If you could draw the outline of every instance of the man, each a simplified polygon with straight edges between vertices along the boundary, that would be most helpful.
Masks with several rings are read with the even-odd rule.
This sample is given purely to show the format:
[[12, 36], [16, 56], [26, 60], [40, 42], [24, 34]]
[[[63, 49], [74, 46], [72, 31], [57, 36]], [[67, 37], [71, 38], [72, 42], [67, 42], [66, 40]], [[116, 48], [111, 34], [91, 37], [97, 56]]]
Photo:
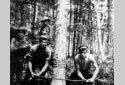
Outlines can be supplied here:
[[27, 53], [27, 57], [30, 57], [28, 59], [28, 63], [29, 71], [31, 75], [28, 79], [29, 80], [31, 85], [35, 85], [36, 81], [37, 83], [36, 78], [37, 78], [42, 75], [43, 76], [45, 76], [47, 69], [49, 65], [49, 61], [51, 58], [51, 48], [49, 46], [49, 39], [45, 36], [41, 36], [39, 39], [39, 44], [37, 44], [31, 47], [31, 51], [30, 51], [28, 55]]
[[93, 84], [95, 79], [96, 79], [97, 73], [98, 75], [99, 70], [98, 66], [94, 58], [94, 56], [88, 53], [87, 52], [87, 46], [86, 46], [83, 45], [79, 47], [79, 53], [76, 55], [74, 59], [75, 63], [76, 70], [71, 76], [72, 79], [74, 79], [74, 78], [78, 80], [78, 79], [82, 79], [84, 81], [83, 84], [86, 85], [92, 85]]
[[23, 58], [25, 54], [29, 52], [30, 48], [30, 46], [28, 42], [26, 40], [25, 36], [26, 30], [24, 29], [16, 29], [15, 31], [16, 35], [13, 39], [12, 37], [10, 48], [10, 63], [11, 67], [10, 65], [11, 70], [10, 68], [11, 75], [10, 73], [11, 77], [11, 80], [12, 78], [11, 83], [13, 82], [13, 76], [14, 76], [17, 78], [14, 80], [18, 81], [15, 83], [20, 83], [21, 71], [23, 67], [22, 68], [23, 64]]
[[50, 26], [49, 25], [51, 20], [47, 17], [44, 17], [41, 21], [42, 26], [40, 27], [39, 32], [39, 36], [45, 35], [49, 37], [50, 37]]

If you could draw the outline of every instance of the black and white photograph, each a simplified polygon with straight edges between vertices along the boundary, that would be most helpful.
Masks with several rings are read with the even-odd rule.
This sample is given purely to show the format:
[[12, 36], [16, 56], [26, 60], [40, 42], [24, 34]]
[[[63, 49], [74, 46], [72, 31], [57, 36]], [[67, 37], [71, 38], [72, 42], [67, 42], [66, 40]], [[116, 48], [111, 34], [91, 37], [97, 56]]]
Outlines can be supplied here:
[[114, 0], [10, 0], [10, 59], [10, 85], [114, 85]]

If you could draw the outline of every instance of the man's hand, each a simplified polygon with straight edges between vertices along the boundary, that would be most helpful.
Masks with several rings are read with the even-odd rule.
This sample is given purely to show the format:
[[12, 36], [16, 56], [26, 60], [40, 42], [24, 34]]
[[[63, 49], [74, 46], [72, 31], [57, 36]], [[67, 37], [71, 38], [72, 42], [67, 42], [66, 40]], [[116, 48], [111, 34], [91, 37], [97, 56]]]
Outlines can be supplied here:
[[30, 76], [29, 80], [33, 80], [31, 79], [36, 76], [36, 74], [32, 72], [31, 73], [31, 78]]
[[36, 69], [35, 72], [36, 75], [34, 75], [38, 77], [43, 73], [40, 73], [40, 69]]
[[86, 79], [81, 79], [86, 82], [88, 80]]
[[94, 80], [95, 79], [91, 78], [87, 80], [85, 81], [87, 82], [94, 82]]
[[41, 75], [42, 74], [38, 73], [36, 75], [37, 77]]

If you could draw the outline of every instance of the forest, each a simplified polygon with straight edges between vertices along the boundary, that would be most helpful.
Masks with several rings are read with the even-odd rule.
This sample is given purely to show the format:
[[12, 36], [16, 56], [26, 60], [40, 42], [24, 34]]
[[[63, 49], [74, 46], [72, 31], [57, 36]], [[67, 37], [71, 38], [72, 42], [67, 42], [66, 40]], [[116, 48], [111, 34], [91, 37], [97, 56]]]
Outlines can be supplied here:
[[[37, 35], [39, 26], [40, 26], [39, 21], [44, 18], [42, 17], [47, 17], [51, 20], [50, 25], [49, 24], [51, 30], [50, 35], [50, 46], [52, 47], [54, 63], [57, 67], [53, 67], [53, 73], [50, 73], [49, 78], [57, 78], [65, 79], [65, 81], [52, 79], [52, 81], [51, 85], [66, 85], [66, 81], [73, 72], [75, 68], [73, 59], [74, 57], [78, 52], [78, 47], [83, 44], [88, 46], [88, 52], [94, 55], [94, 57], [96, 60], [100, 69], [99, 68], [99, 73], [97, 77], [97, 83], [94, 85], [114, 85], [114, 0], [10, 0], [10, 38], [14, 37], [13, 36], [13, 29], [11, 28], [24, 28], [28, 30], [32, 35], [32, 36], [36, 36], [27, 40], [31, 45], [37, 44], [37, 40], [36, 35]], [[58, 66], [62, 65], [62, 69]], [[56, 82], [56, 84], [54, 83], [52, 82]], [[61, 73], [63, 74], [58, 74]]]

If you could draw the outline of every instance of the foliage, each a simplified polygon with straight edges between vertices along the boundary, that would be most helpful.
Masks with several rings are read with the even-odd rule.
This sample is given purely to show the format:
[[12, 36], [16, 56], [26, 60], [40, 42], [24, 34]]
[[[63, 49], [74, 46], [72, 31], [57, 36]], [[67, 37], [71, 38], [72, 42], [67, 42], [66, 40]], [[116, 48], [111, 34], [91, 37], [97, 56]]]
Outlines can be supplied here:
[[[95, 57], [100, 69], [98, 76], [98, 79], [106, 80], [107, 84], [101, 83], [96, 85], [114, 85], [114, 65], [113, 46], [113, 37], [114, 31], [112, 26], [113, 24], [111, 20], [112, 20], [110, 9], [111, 10], [114, 8], [110, 6], [111, 2], [111, 0], [106, 7], [107, 11], [100, 13], [102, 17], [103, 16], [108, 16], [104, 18], [104, 21], [101, 28], [99, 29], [97, 27], [97, 13], [95, 10], [95, 4], [92, 3], [91, 0], [71, 0], [70, 4], [72, 4], [70, 7], [70, 16], [69, 21], [71, 22], [69, 27], [68, 28], [68, 34], [69, 32], [68, 38], [69, 44], [68, 49], [70, 49], [71, 51], [68, 50], [68, 56], [70, 56], [71, 57], [67, 58], [66, 65], [66, 78], [68, 78], [75, 69], [73, 58], [74, 55], [76, 55], [78, 47], [83, 44], [88, 45], [89, 49], [89, 52], [94, 54], [98, 56]], [[39, 27], [39, 23], [41, 19], [45, 16], [47, 16], [52, 20], [51, 25], [55, 24], [55, 23], [57, 16], [57, 9], [58, 5], [57, 0], [10, 0], [10, 24], [15, 27], [20, 28], [21, 26], [26, 28], [27, 29], [31, 29], [29, 30], [35, 29], [36, 32], [38, 27]], [[99, 49], [98, 34], [98, 30], [102, 30], [101, 31], [101, 42], [104, 49], [105, 50], [103, 50], [107, 60], [101, 61]], [[54, 50], [55, 36], [55, 27], [56, 26], [52, 27], [53, 32], [52, 39], [52, 46]], [[38, 11], [38, 14], [36, 15], [34, 9]], [[34, 5], [35, 3], [37, 7], [38, 5], [38, 9], [35, 9], [35, 5]], [[35, 36], [34, 34], [30, 34], [29, 32], [29, 35]], [[33, 23], [35, 25], [34, 28], [32, 27]], [[13, 32], [11, 32], [11, 37], [13, 34]], [[34, 18], [38, 21], [36, 21], [32, 18]], [[11, 28], [10, 31], [13, 31]], [[23, 22], [22, 25], [21, 24], [21, 22]], [[100, 9], [102, 9], [101, 6]], [[102, 19], [102, 18], [103, 17], [99, 18]], [[30, 39], [27, 40], [30, 41]]]

